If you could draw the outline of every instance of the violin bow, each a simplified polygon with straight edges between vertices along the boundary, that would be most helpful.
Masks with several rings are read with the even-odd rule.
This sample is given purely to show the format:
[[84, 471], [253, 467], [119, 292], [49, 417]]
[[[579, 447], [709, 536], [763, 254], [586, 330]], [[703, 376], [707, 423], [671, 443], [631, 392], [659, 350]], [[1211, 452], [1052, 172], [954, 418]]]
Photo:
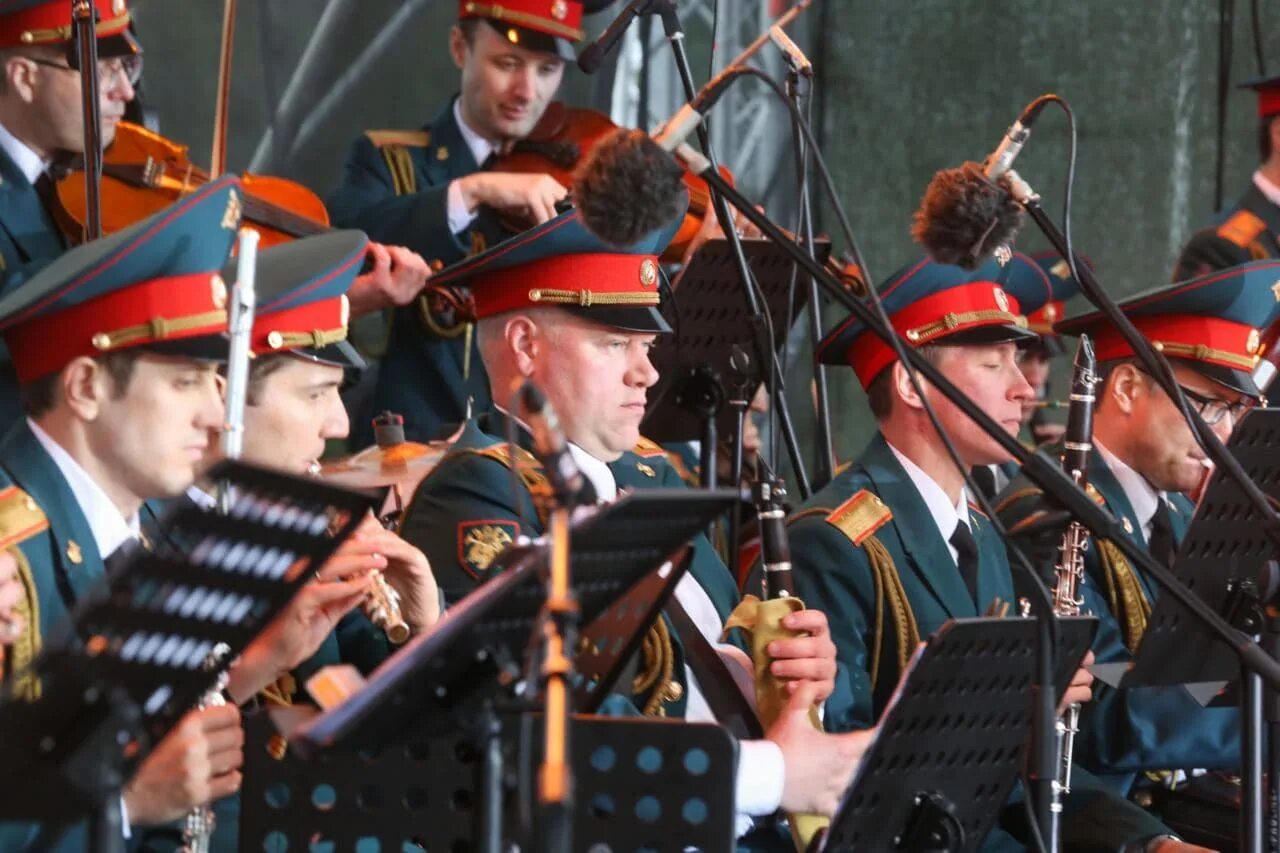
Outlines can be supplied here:
[[216, 97], [213, 136], [210, 159], [210, 181], [218, 177], [226, 170], [226, 140], [230, 82], [236, 11], [236, 0], [225, 0], [221, 40], [219, 74]]

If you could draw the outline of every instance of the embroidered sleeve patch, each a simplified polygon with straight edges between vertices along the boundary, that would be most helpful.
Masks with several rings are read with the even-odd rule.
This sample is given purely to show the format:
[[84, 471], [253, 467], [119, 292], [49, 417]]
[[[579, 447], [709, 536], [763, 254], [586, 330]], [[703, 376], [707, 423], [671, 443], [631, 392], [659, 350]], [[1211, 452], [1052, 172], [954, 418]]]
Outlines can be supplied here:
[[867, 490], [861, 490], [835, 509], [826, 517], [826, 521], [839, 529], [856, 545], [860, 545], [877, 530], [892, 519], [892, 511], [875, 494]]
[[459, 523], [457, 530], [457, 545], [459, 562], [467, 572], [477, 579], [483, 579], [495, 560], [519, 535], [519, 526], [515, 521], [501, 520], [473, 520]]

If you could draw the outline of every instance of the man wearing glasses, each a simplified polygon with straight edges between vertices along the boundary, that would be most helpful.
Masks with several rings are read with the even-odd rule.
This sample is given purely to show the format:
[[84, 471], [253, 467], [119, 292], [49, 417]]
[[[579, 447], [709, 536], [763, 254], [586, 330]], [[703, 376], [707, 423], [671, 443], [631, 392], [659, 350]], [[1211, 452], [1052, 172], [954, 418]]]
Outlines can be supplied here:
[[[60, 0], [17, 0], [0, 5], [0, 262], [0, 296], [15, 289], [68, 248], [52, 214], [55, 175], [50, 174], [60, 160], [84, 150], [80, 73], [70, 67], [71, 3]], [[98, 15], [99, 103], [103, 146], [114, 140], [117, 125], [135, 94], [134, 87], [142, 71], [141, 49], [128, 30], [130, 15], [124, 0], [93, 0]], [[13, 414], [20, 411], [16, 379], [8, 352], [0, 346], [0, 412]], [[8, 427], [11, 417], [0, 418], [0, 427]]]
[[[1205, 455], [1175, 404], [1138, 362], [1117, 331], [1096, 311], [1061, 320], [1054, 329], [1065, 336], [1086, 333], [1093, 339], [1099, 363], [1092, 451], [1088, 473], [1090, 494], [1119, 519], [1127, 536], [1162, 561], [1170, 564], [1193, 515], [1194, 504], [1188, 496], [1201, 486], [1210, 469]], [[1259, 360], [1260, 332], [1277, 318], [1277, 301], [1272, 289], [1280, 272], [1280, 261], [1265, 259], [1131, 297], [1120, 305], [1136, 326], [1166, 357], [1191, 406], [1225, 443], [1247, 408], [1258, 403], [1262, 395], [1250, 375]], [[1126, 791], [1149, 771], [1239, 767], [1240, 719], [1234, 708], [1202, 708], [1183, 687], [1115, 690], [1095, 681], [1095, 701], [1084, 707], [1074, 752], [1082, 765], [1115, 780]], [[1160, 587], [1141, 568], [1131, 565], [1112, 543], [1090, 541], [1084, 552], [1086, 575], [1082, 588], [1085, 610], [1101, 619], [1093, 649], [1099, 663], [1130, 661], [1145, 628]], [[996, 508], [1014, 538], [1050, 577], [1068, 517], [1021, 474], [1006, 488]]]

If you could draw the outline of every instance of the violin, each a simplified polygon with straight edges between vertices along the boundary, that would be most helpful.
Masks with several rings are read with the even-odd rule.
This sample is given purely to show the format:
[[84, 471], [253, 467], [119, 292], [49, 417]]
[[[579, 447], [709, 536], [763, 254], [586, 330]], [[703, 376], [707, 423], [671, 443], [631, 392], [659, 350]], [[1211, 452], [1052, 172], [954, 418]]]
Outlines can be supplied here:
[[[571, 107], [557, 101], [549, 104], [542, 118], [526, 138], [516, 141], [507, 153], [497, 155], [491, 167], [492, 172], [547, 173], [566, 187], [571, 185], [573, 171], [577, 164], [600, 141], [619, 127], [605, 114], [591, 109]], [[690, 203], [684, 221], [661, 258], [667, 261], [679, 261], [707, 218], [715, 215], [707, 182], [685, 169], [684, 180]], [[515, 232], [531, 227], [532, 222], [514, 222], [507, 223]], [[726, 180], [733, 181], [732, 174], [722, 166], [720, 171]]]
[[[105, 151], [101, 188], [102, 234], [110, 234], [149, 216], [210, 180], [210, 174], [191, 163], [187, 147], [130, 122], [119, 122], [114, 143]], [[259, 229], [263, 248], [329, 230], [329, 217], [323, 202], [315, 193], [302, 185], [284, 178], [246, 174], [242, 176], [242, 219]], [[83, 169], [74, 169], [56, 183], [57, 204], [53, 212], [60, 228], [72, 243], [82, 243], [87, 206]]]

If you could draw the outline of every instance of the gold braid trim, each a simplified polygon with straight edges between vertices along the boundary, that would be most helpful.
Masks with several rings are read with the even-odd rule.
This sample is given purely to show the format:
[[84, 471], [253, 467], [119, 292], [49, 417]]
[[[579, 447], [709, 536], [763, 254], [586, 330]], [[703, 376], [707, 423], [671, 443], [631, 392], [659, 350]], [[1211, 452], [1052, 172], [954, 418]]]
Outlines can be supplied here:
[[531, 302], [572, 305], [582, 307], [617, 305], [630, 306], [634, 305], [649, 306], [658, 306], [661, 296], [655, 292], [594, 292], [588, 289], [569, 290], [536, 288], [529, 291], [528, 297]]
[[1151, 606], [1142, 590], [1132, 566], [1117, 546], [1111, 540], [1103, 539], [1097, 542], [1107, 588], [1108, 604], [1120, 623], [1125, 645], [1131, 653], [1135, 651], [1146, 628], [1151, 611]]
[[961, 327], [976, 323], [993, 323], [997, 322], [1007, 325], [1014, 325], [1026, 328], [1026, 318], [1006, 311], [991, 309], [983, 309], [966, 312], [950, 312], [944, 315], [942, 319], [907, 330], [905, 334], [909, 341], [918, 346], [927, 343], [933, 339]]
[[141, 341], [159, 341], [168, 339], [172, 334], [227, 323], [227, 314], [226, 310], [215, 310], [207, 312], [171, 318], [156, 317], [144, 323], [111, 331], [101, 331], [94, 334], [90, 341], [96, 350], [107, 351], [123, 345]]
[[861, 543], [871, 567], [875, 591], [875, 620], [873, 640], [869, 663], [872, 688], [876, 687], [884, 639], [886, 609], [896, 634], [898, 666], [898, 673], [905, 671], [907, 663], [920, 641], [919, 629], [908, 599], [891, 556], [883, 544], [874, 536], [870, 536]]
[[40, 650], [41, 642], [39, 623], [39, 605], [36, 587], [29, 562], [21, 550], [15, 547], [9, 550], [17, 562], [18, 576], [24, 591], [23, 599], [14, 607], [15, 615], [23, 620], [23, 631], [8, 650], [8, 668], [12, 674], [12, 687], [14, 696], [24, 701], [34, 701], [41, 696], [41, 685], [30, 669], [30, 665]]
[[394, 194], [398, 196], [408, 195], [416, 192], [416, 180], [413, 163], [408, 150], [403, 144], [388, 144], [379, 148], [387, 165], [392, 181]]
[[664, 703], [678, 698], [680, 694], [673, 678], [675, 655], [668, 626], [660, 615], [651, 626], [643, 641], [641, 652], [642, 669], [633, 677], [632, 686], [633, 693], [639, 695], [651, 690], [642, 710], [645, 716], [665, 716]]
[[1259, 359], [1258, 355], [1243, 356], [1232, 352], [1214, 348], [1199, 343], [1191, 344], [1174, 342], [1152, 341], [1153, 347], [1167, 355], [1186, 357], [1200, 361], [1216, 361], [1245, 370], [1250, 371], [1256, 366]]

